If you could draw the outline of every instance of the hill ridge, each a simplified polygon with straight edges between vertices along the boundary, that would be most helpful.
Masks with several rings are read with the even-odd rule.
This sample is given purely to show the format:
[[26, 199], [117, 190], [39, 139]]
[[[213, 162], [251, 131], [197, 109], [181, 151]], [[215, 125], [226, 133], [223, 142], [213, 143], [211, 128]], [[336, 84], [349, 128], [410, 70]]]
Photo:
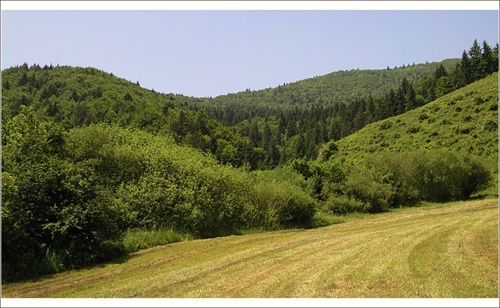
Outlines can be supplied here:
[[[365, 97], [369, 95], [376, 96], [383, 94], [383, 92], [396, 87], [403, 78], [407, 78], [411, 82], [416, 82], [424, 77], [432, 75], [437, 67], [442, 64], [447, 71], [451, 71], [460, 60], [456, 58], [452, 58], [436, 62], [422, 63], [399, 67], [383, 69], [355, 69], [334, 71], [323, 75], [311, 77], [295, 81], [272, 87], [256, 90], [249, 90], [217, 96], [210, 99], [211, 104], [230, 103], [239, 103], [240, 100], [250, 100], [250, 104], [282, 104], [288, 100], [292, 101], [297, 100], [296, 104], [301, 104], [314, 102], [341, 101], [346, 102]], [[350, 84], [354, 84], [360, 87], [354, 95], [346, 95], [344, 91]], [[298, 96], [293, 92], [297, 92], [299, 88], [305, 86], [313, 89]], [[370, 84], [362, 83], [360, 77], [369, 79]], [[335, 89], [327, 89], [330, 87], [335, 87]], [[386, 80], [387, 76], [393, 76]], [[281, 99], [279, 95], [285, 95]]]

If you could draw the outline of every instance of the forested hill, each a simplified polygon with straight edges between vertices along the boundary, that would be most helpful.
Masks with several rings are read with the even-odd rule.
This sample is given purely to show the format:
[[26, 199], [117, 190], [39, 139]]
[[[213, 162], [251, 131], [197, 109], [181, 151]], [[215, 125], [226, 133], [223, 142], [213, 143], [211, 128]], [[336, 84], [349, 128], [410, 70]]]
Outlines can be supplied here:
[[448, 59], [440, 62], [436, 62], [421, 64], [404, 65], [400, 67], [389, 68], [377, 70], [364, 70], [356, 69], [345, 71], [337, 71], [324, 75], [280, 85], [276, 87], [259, 90], [241, 92], [218, 96], [208, 102], [212, 104], [236, 104], [241, 107], [246, 105], [259, 106], [293, 106], [313, 103], [326, 104], [336, 102], [350, 102], [356, 99], [360, 99], [371, 95], [375, 97], [382, 96], [384, 92], [398, 87], [403, 77], [413, 83], [432, 75], [441, 64], [447, 71], [451, 71], [461, 59]]
[[[21, 105], [31, 106], [63, 123], [68, 127], [83, 125], [98, 122], [103, 122], [119, 124], [123, 126], [157, 126], [161, 123], [153, 124], [169, 109], [194, 98], [171, 94], [161, 94], [153, 90], [148, 90], [141, 87], [139, 81], [132, 82], [95, 68], [87, 67], [56, 66], [46, 65], [42, 67], [36, 64], [29, 67], [26, 63], [20, 66], [9, 68], [2, 71], [2, 109], [4, 118], [17, 114]], [[153, 114], [159, 110], [160, 114]]]
[[[406, 206], [423, 200], [443, 202], [455, 199], [468, 199], [471, 195], [471, 188], [477, 192], [486, 189], [483, 194], [498, 195], [498, 73], [494, 73], [484, 78], [455, 91], [445, 95], [426, 105], [397, 116], [373, 123], [353, 134], [337, 141], [329, 141], [321, 148], [318, 159], [314, 161], [301, 159], [292, 161], [291, 166], [309, 180], [315, 196], [321, 203], [322, 211], [340, 214], [349, 212], [378, 211], [393, 207]], [[479, 190], [476, 183], [483, 183]]]
[[[447, 60], [440, 63], [433, 63], [383, 70], [338, 72], [271, 89], [253, 92], [251, 91], [210, 99], [160, 93], [142, 88], [139, 82], [131, 82], [95, 68], [56, 66], [24, 65], [7, 69], [2, 72], [2, 118], [4, 123], [19, 113], [21, 106], [31, 106], [35, 110], [52, 118], [67, 129], [99, 123], [137, 128], [156, 134], [171, 135], [179, 143], [185, 144], [215, 155], [220, 162], [238, 166], [247, 165], [252, 169], [269, 169], [298, 157], [316, 158], [321, 144], [329, 140], [342, 138], [372, 122], [405, 111], [400, 108], [396, 110], [391, 107], [374, 109], [378, 105], [394, 104], [388, 100], [371, 101], [351, 99], [361, 93], [368, 93], [369, 89], [377, 88], [378, 93], [387, 88], [396, 91], [400, 87], [419, 87], [410, 81], [419, 78], [421, 84], [427, 79], [428, 88], [434, 88], [440, 74], [446, 74], [445, 64], [449, 67], [456, 65], [457, 60]], [[435, 95], [420, 87], [414, 99], [412, 108], [432, 99]], [[305, 98], [312, 102], [324, 102], [324, 104], [303, 104]], [[271, 113], [266, 104], [274, 108]]]
[[321, 146], [331, 140], [335, 141], [348, 136], [371, 123], [401, 114], [424, 105], [444, 95], [482, 78], [498, 70], [498, 43], [493, 49], [484, 41], [482, 48], [476, 40], [468, 52], [464, 52], [461, 60], [453, 59], [436, 63], [422, 64], [379, 70], [355, 70], [334, 73], [260, 91], [248, 91], [210, 99], [160, 93], [142, 88], [138, 82], [131, 82], [94, 68], [24, 65], [2, 70], [2, 118], [5, 123], [11, 118], [18, 114], [21, 106], [31, 106], [37, 112], [51, 117], [66, 129], [100, 123], [136, 128], [152, 133], [172, 136], [177, 143], [188, 145], [214, 155], [219, 162], [237, 167], [246, 165], [251, 169], [271, 169], [297, 158], [316, 159]]

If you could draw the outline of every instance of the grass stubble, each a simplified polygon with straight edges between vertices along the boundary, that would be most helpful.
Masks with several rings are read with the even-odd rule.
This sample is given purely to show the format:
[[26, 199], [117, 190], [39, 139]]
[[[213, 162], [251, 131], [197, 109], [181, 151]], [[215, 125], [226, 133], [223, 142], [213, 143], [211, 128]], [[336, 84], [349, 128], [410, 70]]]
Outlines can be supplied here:
[[462, 298], [498, 298], [498, 199], [488, 199], [402, 209], [368, 218], [359, 219], [318, 229], [282, 231], [181, 242], [147, 249], [134, 253], [123, 263], [113, 263], [86, 269], [62, 273], [36, 281], [3, 285], [2, 296], [26, 298], [233, 298]]

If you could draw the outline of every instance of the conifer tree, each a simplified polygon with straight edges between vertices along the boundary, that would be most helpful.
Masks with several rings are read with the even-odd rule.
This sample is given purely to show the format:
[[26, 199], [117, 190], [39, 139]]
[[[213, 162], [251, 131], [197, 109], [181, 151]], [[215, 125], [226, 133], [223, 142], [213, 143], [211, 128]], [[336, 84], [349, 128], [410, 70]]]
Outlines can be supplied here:
[[497, 43], [493, 49], [492, 52], [492, 64], [494, 65], [493, 68], [493, 72], [498, 72], [499, 70], [499, 44]]
[[261, 135], [258, 128], [257, 121], [255, 120], [251, 123], [250, 127], [249, 132], [250, 143], [252, 147], [259, 147], [262, 139]]
[[486, 41], [483, 41], [482, 50], [481, 61], [480, 65], [481, 77], [484, 77], [498, 70], [494, 62], [493, 53], [491, 48], [487, 43]]
[[298, 139], [297, 144], [295, 150], [295, 158], [304, 158], [306, 154], [306, 141], [304, 136], [303, 133], [299, 133], [298, 135]]
[[436, 82], [442, 77], [444, 76], [448, 76], [448, 74], [446, 70], [442, 64], [440, 64], [436, 69], [434, 73], [434, 78]]
[[467, 84], [471, 83], [473, 81], [472, 64], [468, 55], [464, 49], [462, 56], [460, 68], [462, 73], [463, 83], [464, 85]]
[[267, 149], [270, 143], [271, 143], [272, 133], [271, 129], [268, 122], [266, 121], [262, 135], [262, 139], [261, 144], [262, 148]]
[[471, 79], [469, 83], [478, 80], [482, 78], [481, 68], [482, 52], [481, 48], [477, 41], [478, 40], [474, 40], [473, 44], [468, 53], [470, 57], [471, 73]]
[[26, 72], [25, 70], [22, 74], [20, 79], [18, 83], [19, 86], [23, 86], [27, 84], [28, 82], [28, 77]]

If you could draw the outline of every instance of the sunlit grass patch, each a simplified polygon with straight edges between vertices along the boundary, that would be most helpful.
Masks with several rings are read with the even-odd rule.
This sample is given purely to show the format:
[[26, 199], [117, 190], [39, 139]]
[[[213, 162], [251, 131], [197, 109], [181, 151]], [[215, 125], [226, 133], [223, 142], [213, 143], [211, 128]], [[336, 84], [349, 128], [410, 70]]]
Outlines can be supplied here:
[[[443, 204], [423, 204], [417, 207], [397, 209], [375, 215], [354, 214], [344, 217], [347, 222], [314, 229], [284, 230], [179, 242], [138, 251], [122, 263], [108, 264], [83, 270], [66, 272], [35, 282], [3, 285], [3, 297], [90, 297], [245, 298], [336, 298], [429, 298], [494, 298], [498, 296], [498, 200], [487, 199]], [[134, 240], [148, 242], [138, 231]], [[166, 231], [166, 240], [170, 240]]]
[[130, 230], [125, 234], [124, 243], [125, 248], [127, 252], [135, 252], [139, 250], [148, 248], [160, 245], [164, 245], [181, 241], [192, 240], [194, 237], [188, 234], [183, 234], [176, 232], [172, 230]]

